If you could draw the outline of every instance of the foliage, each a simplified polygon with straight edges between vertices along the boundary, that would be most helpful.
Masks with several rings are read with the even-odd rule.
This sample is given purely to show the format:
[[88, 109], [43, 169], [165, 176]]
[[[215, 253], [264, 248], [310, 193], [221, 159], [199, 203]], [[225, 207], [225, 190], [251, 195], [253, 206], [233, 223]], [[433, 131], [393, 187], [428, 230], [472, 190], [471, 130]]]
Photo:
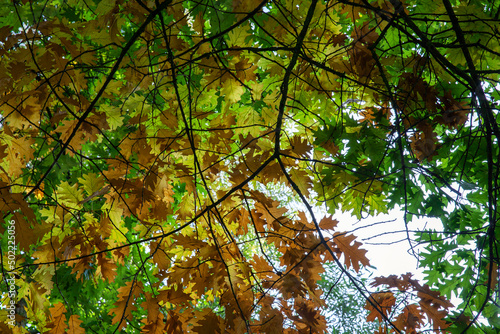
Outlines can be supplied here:
[[[347, 334], [351, 333], [366, 334], [373, 333], [379, 326], [379, 321], [373, 321], [367, 322], [366, 319], [370, 312], [364, 308], [366, 300], [359, 292], [351, 282], [352, 277], [347, 277], [333, 262], [325, 265], [325, 271], [322, 275], [322, 280], [318, 282], [319, 286], [325, 293], [324, 297], [325, 303], [324, 312], [327, 322], [327, 332], [335, 334]], [[362, 270], [354, 277], [359, 285], [365, 285], [368, 280], [368, 273]]]
[[[379, 324], [377, 332], [415, 333], [427, 330], [455, 333], [495, 333], [500, 330], [498, 194], [499, 167], [498, 84], [500, 3], [493, 1], [356, 0], [352, 1], [282, 0], [256, 2], [239, 0], [159, 1], [127, 0], [3, 1], [0, 11], [0, 113], [0, 180], [2, 224], [2, 290], [9, 289], [7, 279], [16, 274], [16, 320], [2, 322], [2, 332], [95, 333], [323, 333], [328, 327], [327, 285], [320, 277], [332, 264], [366, 302], [367, 320]], [[334, 215], [339, 209], [360, 218], [388, 212], [397, 206], [403, 207], [406, 235], [413, 248], [424, 247], [419, 264], [426, 270], [425, 284], [413, 279], [411, 274], [376, 278], [368, 289], [353, 274], [370, 263], [356, 236], [338, 229]], [[8, 262], [8, 222], [14, 221], [18, 249], [16, 263]], [[428, 229], [415, 223], [417, 217], [440, 217], [443, 227]], [[289, 194], [301, 202], [302, 212], [287, 198]], [[11, 302], [5, 292], [2, 300], [5, 307]], [[451, 297], [460, 302], [452, 312]]]

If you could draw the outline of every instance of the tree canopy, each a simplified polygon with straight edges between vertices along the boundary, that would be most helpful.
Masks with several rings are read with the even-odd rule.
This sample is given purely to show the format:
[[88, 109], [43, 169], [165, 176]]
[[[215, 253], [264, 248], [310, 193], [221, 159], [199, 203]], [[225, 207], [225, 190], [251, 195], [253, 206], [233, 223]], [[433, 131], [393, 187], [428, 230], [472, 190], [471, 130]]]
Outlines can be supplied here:
[[[500, 2], [481, 0], [375, 0], [270, 0], [155, 0], [3, 0], [0, 9], [0, 203], [2, 243], [2, 333], [339, 333], [344, 308], [355, 307], [372, 325], [365, 328], [372, 333], [496, 333], [500, 330], [499, 245], [499, 132]], [[403, 209], [402, 232], [426, 277], [420, 282], [411, 273], [361, 280], [357, 273], [369, 264], [370, 255], [353, 233], [337, 228], [336, 214], [344, 211], [359, 219]], [[440, 219], [439, 227], [422, 224], [428, 216]], [[7, 317], [11, 304], [15, 304], [15, 320]], [[348, 289], [353, 305], [341, 300]], [[9, 253], [15, 235], [15, 260]]]

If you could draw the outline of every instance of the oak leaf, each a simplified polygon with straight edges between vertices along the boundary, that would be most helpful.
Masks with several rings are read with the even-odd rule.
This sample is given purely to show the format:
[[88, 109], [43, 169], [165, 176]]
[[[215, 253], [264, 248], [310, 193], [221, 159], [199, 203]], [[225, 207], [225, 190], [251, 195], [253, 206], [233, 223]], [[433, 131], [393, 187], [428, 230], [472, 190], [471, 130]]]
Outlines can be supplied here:
[[126, 326], [126, 321], [133, 318], [132, 311], [135, 311], [137, 308], [134, 303], [136, 297], [140, 294], [141, 290], [137, 283], [128, 281], [125, 286], [118, 288], [118, 300], [115, 304], [115, 308], [111, 309], [108, 314], [111, 315], [114, 313], [115, 315], [112, 320], [112, 324], [119, 324], [118, 328], [120, 329]]
[[248, 27], [244, 26], [239, 26], [239, 27], [232, 29], [228, 34], [228, 46], [231, 47], [242, 47], [246, 45], [245, 40], [249, 35], [247, 31]]
[[167, 303], [177, 305], [181, 305], [191, 300], [193, 300], [192, 299], [189, 294], [185, 293], [182, 289], [183, 288], [177, 288], [171, 287], [171, 288], [160, 290], [157, 297], [158, 300], [165, 304]]
[[166, 324], [164, 320], [164, 317], [162, 313], [158, 313], [158, 316], [153, 321], [149, 322], [142, 327], [142, 333], [155, 334], [161, 334], [168, 333], [164, 330], [166, 329]]
[[306, 288], [300, 278], [290, 273], [284, 275], [277, 285], [279, 287], [282, 294], [285, 299], [298, 298], [296, 297], [304, 296], [306, 292]]
[[[396, 302], [396, 298], [392, 292], [382, 292], [378, 293], [374, 293], [370, 295], [370, 301], [367, 300], [365, 308], [370, 312], [367, 317], [367, 321], [375, 321], [376, 318], [381, 322], [384, 318], [383, 316], [387, 317], [390, 313], [392, 309]], [[382, 314], [379, 312], [382, 311]], [[375, 304], [375, 306], [371, 304]]]
[[79, 177], [79, 181], [83, 186], [83, 188], [87, 194], [89, 196], [101, 190], [104, 185], [104, 180], [101, 176], [94, 173], [87, 173], [89, 174], [84, 174], [80, 179]]
[[66, 332], [67, 326], [65, 313], [66, 315], [66, 308], [63, 303], [60, 302], [56, 304], [50, 309], [51, 318], [54, 320], [49, 324], [50, 329], [49, 333], [52, 334], [62, 334]]
[[160, 243], [156, 242], [152, 242], [150, 246], [151, 252], [152, 257], [153, 255], [153, 261], [155, 262], [159, 269], [166, 270], [170, 269], [170, 263], [171, 263], [170, 259]]
[[402, 312], [396, 318], [394, 323], [398, 329], [405, 329], [408, 334], [416, 334], [418, 329], [423, 325], [423, 317], [422, 311], [417, 307], [419, 305], [412, 304], [405, 306]]
[[79, 208], [81, 204], [80, 204], [83, 200], [83, 191], [80, 189], [78, 183], [71, 186], [68, 182], [64, 181], [58, 186], [56, 191], [58, 198], [59, 203], [68, 207], [69, 208], [75, 209]]
[[[38, 241], [45, 233], [46, 229], [36, 223], [32, 226], [26, 219], [22, 212], [17, 209], [11, 209], [12, 216], [11, 218], [14, 222], [16, 234], [16, 241], [21, 249], [25, 251], [29, 250], [31, 246], [35, 245]], [[0, 227], [0, 232], [5, 231], [4, 226], [8, 225], [3, 223]], [[3, 211], [7, 208], [4, 206], [0, 211]], [[2, 205], [0, 202], [0, 208]], [[13, 208], [13, 206], [10, 207]]]
[[[352, 266], [358, 273], [360, 268], [360, 263], [364, 266], [369, 266], [369, 261], [365, 254], [367, 251], [359, 248], [361, 245], [361, 243], [353, 240], [357, 238], [353, 235], [347, 235], [343, 233], [336, 232], [333, 237], [333, 241], [342, 253], [344, 257], [344, 261], [348, 269]], [[352, 245], [350, 244], [354, 241]]]
[[197, 321], [197, 325], [193, 327], [193, 333], [208, 334], [219, 334], [223, 333], [223, 326], [222, 319], [216, 315], [212, 312], [207, 312], [203, 315], [197, 315], [202, 317], [202, 319]]
[[117, 274], [116, 272], [117, 268], [116, 264], [114, 263], [113, 263], [112, 259], [105, 257], [104, 253], [101, 253], [97, 255], [97, 262], [98, 268], [96, 273], [99, 274], [99, 273], [109, 282], [113, 282]]
[[262, 323], [260, 327], [262, 332], [268, 334], [279, 334], [283, 333], [283, 323], [284, 319], [283, 315], [278, 309], [271, 308], [265, 312], [261, 313], [262, 319]]
[[79, 316], [77, 315], [71, 315], [68, 321], [69, 327], [67, 334], [84, 334], [85, 332], [85, 330], [80, 326], [82, 322], [79, 318]]
[[307, 157], [307, 154], [312, 151], [312, 147], [307, 141], [307, 140], [297, 136], [296, 136], [291, 139], [290, 143], [291, 147], [291, 151], [296, 155], [300, 157]]
[[224, 82], [222, 87], [221, 94], [225, 95], [226, 100], [230, 103], [234, 103], [239, 101], [241, 97], [245, 90], [244, 89], [238, 81], [231, 79], [229, 79]]
[[397, 275], [392, 275], [385, 277], [376, 277], [371, 284], [373, 286], [387, 285], [391, 288], [397, 288], [400, 292], [406, 291], [410, 288], [411, 284], [410, 282], [411, 274], [408, 273], [404, 275], [403, 274], [401, 279], [396, 276]]
[[337, 220], [332, 218], [332, 216], [326, 216], [322, 218], [319, 223], [319, 227], [323, 230], [332, 230], [337, 226], [338, 222]]

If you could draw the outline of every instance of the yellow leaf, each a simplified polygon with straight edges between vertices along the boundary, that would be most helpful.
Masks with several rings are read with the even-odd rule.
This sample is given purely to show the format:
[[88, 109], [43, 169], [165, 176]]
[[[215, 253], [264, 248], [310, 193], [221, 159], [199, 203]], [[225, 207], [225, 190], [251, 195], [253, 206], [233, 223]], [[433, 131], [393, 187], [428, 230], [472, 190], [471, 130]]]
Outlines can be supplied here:
[[241, 132], [249, 133], [256, 138], [260, 133], [260, 116], [258, 112], [254, 108], [250, 107], [246, 107], [243, 109], [238, 109], [237, 114], [236, 125], [241, 128]]
[[240, 85], [240, 83], [235, 80], [231, 79], [224, 81], [223, 87], [221, 91], [222, 94], [225, 95], [226, 99], [227, 102], [234, 103], [240, 100], [241, 95], [245, 92], [244, 88]]
[[191, 193], [186, 193], [183, 197], [178, 209], [177, 213], [181, 219], [189, 219], [194, 216], [194, 195]]
[[109, 126], [111, 131], [115, 130], [123, 124], [123, 120], [124, 116], [122, 114], [122, 109], [119, 107], [104, 104], [99, 107], [99, 110], [105, 113], [106, 115], [106, 120]]
[[107, 212], [109, 218], [114, 228], [111, 231], [109, 239], [111, 244], [121, 245], [127, 241], [127, 239], [124, 235], [123, 220], [123, 209], [114, 204], [114, 201], [112, 205], [110, 202], [106, 202], [102, 207], [103, 211]]
[[66, 206], [70, 208], [77, 209], [81, 207], [80, 203], [83, 199], [83, 191], [80, 189], [78, 184], [75, 184], [71, 187], [68, 182], [64, 181], [58, 187], [56, 191], [57, 195], [58, 203]]
[[54, 283], [52, 280], [53, 275], [54, 277], [55, 270], [54, 266], [39, 266], [32, 275], [32, 278], [42, 286], [45, 290], [50, 291], [52, 290]]
[[246, 37], [249, 36], [249, 35], [244, 26], [240, 26], [232, 30], [227, 34], [228, 38], [229, 38], [227, 43], [229, 47], [236, 47], [234, 46], [240, 47], [244, 46], [246, 44], [245, 41]]
[[278, 112], [277, 113], [277, 109], [271, 107], [267, 107], [267, 106], [262, 109], [262, 115], [263, 123], [269, 126], [274, 126], [272, 125], [276, 124]]
[[[22, 173], [22, 169], [26, 167], [26, 162], [33, 158], [33, 149], [30, 147], [34, 144], [34, 140], [30, 138], [29, 139], [24, 137], [20, 138], [16, 138], [8, 135], [9, 132], [7, 128], [3, 133], [0, 133], [0, 152], [3, 157], [6, 152], [7, 157], [3, 159], [0, 165], [1, 166], [8, 171], [11, 177], [17, 177]], [[4, 154], [2, 150], [6, 151]]]
[[122, 220], [123, 212], [124, 210], [116, 205], [114, 201], [112, 202], [107, 202], [103, 205], [102, 210], [108, 213], [109, 218], [113, 224], [118, 225]]
[[138, 112], [146, 112], [142, 109], [144, 108], [148, 108], [147, 112], [148, 111], [149, 111], [149, 105], [145, 103], [145, 98], [139, 95], [133, 95], [129, 97], [128, 97], [124, 103], [123, 106], [123, 110], [133, 116]]
[[362, 126], [358, 126], [354, 127], [347, 126], [345, 127], [346, 133], [352, 133], [359, 132], [361, 130]]
[[100, 1], [98, 6], [96, 10], [95, 11], [96, 14], [100, 15], [104, 15], [108, 13], [112, 10], [113, 10], [115, 6], [116, 0], [103, 0], [105, 1]]
[[289, 172], [293, 182], [297, 185], [301, 193], [305, 196], [309, 196], [309, 190], [312, 186], [312, 182], [311, 179], [307, 173], [303, 170], [295, 168], [292, 168]]

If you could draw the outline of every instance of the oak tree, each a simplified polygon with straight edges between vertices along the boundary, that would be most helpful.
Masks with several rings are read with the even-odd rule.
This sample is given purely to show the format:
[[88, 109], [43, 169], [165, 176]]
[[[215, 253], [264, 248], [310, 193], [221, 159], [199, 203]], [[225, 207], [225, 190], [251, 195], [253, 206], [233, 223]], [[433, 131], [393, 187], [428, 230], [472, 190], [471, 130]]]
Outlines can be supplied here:
[[[0, 215], [2, 230], [2, 333], [320, 333], [344, 330], [338, 321], [342, 292], [349, 290], [373, 333], [496, 333], [500, 330], [499, 245], [499, 124], [500, 6], [499, 1], [355, 0], [260, 0], [86, 0], [3, 0], [0, 9]], [[410, 273], [360, 280], [356, 273], [369, 265], [370, 256], [352, 231], [338, 228], [337, 212], [346, 212], [359, 219], [401, 209], [405, 215], [400, 229], [425, 272], [423, 282]], [[15, 257], [9, 256], [10, 231], [15, 231]], [[429, 227], [420, 218], [438, 217], [440, 224]], [[9, 306], [15, 305], [15, 317], [9, 317]]]

